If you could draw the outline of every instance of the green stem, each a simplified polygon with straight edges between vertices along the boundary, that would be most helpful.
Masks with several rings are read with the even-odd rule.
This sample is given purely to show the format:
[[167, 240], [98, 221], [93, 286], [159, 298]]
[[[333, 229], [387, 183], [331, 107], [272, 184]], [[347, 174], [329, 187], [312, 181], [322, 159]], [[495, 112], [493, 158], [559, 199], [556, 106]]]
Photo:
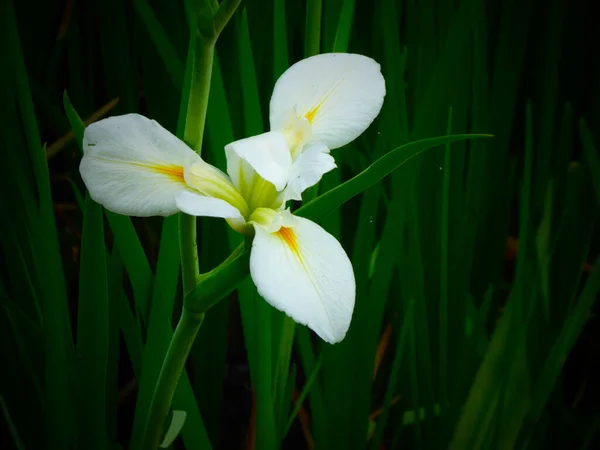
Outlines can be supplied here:
[[200, 155], [207, 109], [214, 55], [215, 38], [205, 38], [200, 33], [196, 33], [195, 39], [191, 43], [194, 47], [194, 57], [192, 63], [192, 77], [188, 101], [184, 135], [184, 141], [194, 150]]
[[214, 31], [218, 37], [221, 32], [230, 19], [231, 17], [238, 7], [241, 1], [242, 0], [223, 0], [220, 5], [219, 8], [215, 14], [213, 24], [214, 22]]
[[[155, 450], [159, 446], [166, 418], [180, 377], [183, 370], [191, 347], [202, 322], [204, 314], [188, 310], [184, 301], [183, 312], [167, 351], [152, 398], [144, 431], [142, 450]], [[207, 108], [216, 37], [207, 38], [197, 32], [190, 43], [192, 47], [192, 72], [190, 88], [187, 104], [184, 139], [197, 154], [201, 152], [202, 141]], [[196, 218], [182, 213], [180, 219], [180, 237], [182, 280], [184, 294], [194, 289], [199, 271], [196, 237]]]
[[170, 344], [157, 381], [145, 427], [142, 450], [154, 450], [159, 447], [165, 420], [171, 404], [174, 392], [196, 335], [204, 318], [204, 314], [193, 313], [184, 309]]
[[184, 295], [191, 291], [195, 288], [197, 276], [199, 272], [199, 260], [197, 248], [196, 227], [196, 217], [181, 213], [180, 215], [179, 226], [182, 278], [183, 289]]
[[[215, 38], [207, 39], [197, 32], [191, 43], [193, 47], [192, 74], [191, 84], [187, 104], [187, 109], [184, 134], [184, 141], [200, 155], [202, 145], [204, 128], [207, 110], [214, 55]], [[180, 215], [180, 238], [182, 279], [184, 294], [190, 291], [196, 286], [196, 279], [199, 269], [196, 234], [196, 217], [184, 214]]]
[[[204, 128], [208, 103], [212, 70], [213, 65], [215, 38], [207, 39], [197, 32], [190, 43], [193, 47], [192, 74], [189, 95], [187, 101], [187, 109], [184, 133], [184, 139], [193, 150], [200, 154], [202, 145]], [[180, 218], [180, 242], [183, 290], [185, 294], [195, 287], [197, 275], [199, 271], [196, 235], [196, 217], [182, 214]]]

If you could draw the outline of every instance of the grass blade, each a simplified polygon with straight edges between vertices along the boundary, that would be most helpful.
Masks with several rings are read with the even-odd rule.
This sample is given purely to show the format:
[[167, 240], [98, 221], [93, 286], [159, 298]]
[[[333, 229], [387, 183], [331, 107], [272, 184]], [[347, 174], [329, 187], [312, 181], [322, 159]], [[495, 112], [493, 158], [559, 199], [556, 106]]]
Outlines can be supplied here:
[[76, 357], [77, 363], [75, 368], [78, 382], [78, 433], [77, 446], [81, 448], [100, 449], [108, 449], [106, 414], [106, 381], [109, 347], [109, 311], [106, 254], [104, 242], [102, 208], [88, 196], [85, 205], [81, 255], [77, 339]]
[[404, 352], [407, 336], [411, 331], [413, 324], [413, 316], [414, 302], [410, 302], [404, 317], [400, 331], [398, 335], [395, 354], [387, 386], [384, 402], [383, 411], [377, 422], [375, 433], [370, 446], [371, 450], [378, 450], [381, 446], [386, 425], [390, 412], [391, 403], [395, 393], [397, 384], [397, 379], [400, 372], [400, 366]]

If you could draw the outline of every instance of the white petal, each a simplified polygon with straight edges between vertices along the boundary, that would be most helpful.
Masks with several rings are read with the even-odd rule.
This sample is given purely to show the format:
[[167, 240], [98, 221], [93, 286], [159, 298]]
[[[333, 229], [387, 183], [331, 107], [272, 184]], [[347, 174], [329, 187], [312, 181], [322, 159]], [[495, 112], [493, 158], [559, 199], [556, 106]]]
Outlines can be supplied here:
[[285, 138], [280, 132], [270, 132], [229, 143], [225, 148], [227, 159], [227, 170], [236, 187], [240, 186], [242, 179], [247, 179], [249, 175], [241, 165], [242, 160], [246, 162], [264, 179], [273, 184], [278, 191], [282, 191], [287, 182], [292, 162], [291, 155]]
[[324, 340], [330, 343], [336, 343], [343, 339], [349, 327], [353, 311], [355, 298], [355, 280], [351, 264], [345, 252], [337, 240], [318, 225], [304, 218], [290, 216], [294, 220], [290, 226], [289, 220], [283, 220], [284, 226], [275, 232], [270, 232], [261, 225], [255, 224], [256, 235], [253, 242], [250, 260], [251, 276], [261, 296], [274, 307], [284, 312], [297, 322], [307, 325]]
[[297, 121], [307, 117], [312, 127], [312, 139], [322, 141], [331, 149], [338, 148], [352, 141], [365, 131], [379, 113], [385, 94], [385, 82], [378, 63], [363, 55], [340, 53], [328, 53], [314, 56], [300, 61], [293, 65], [280, 77], [275, 86], [270, 105], [270, 120], [271, 130], [280, 130], [289, 126], [289, 111], [295, 111]]
[[182, 211], [190, 215], [197, 216], [223, 218], [227, 220], [234, 229], [243, 233], [245, 230], [245, 220], [239, 210], [230, 204], [223, 200], [211, 197], [204, 196], [193, 192], [185, 191], [177, 196], [176, 201], [177, 207]]
[[290, 173], [289, 181], [284, 193], [284, 202], [290, 199], [302, 201], [301, 193], [306, 189], [318, 183], [324, 174], [332, 170], [337, 167], [333, 158], [329, 153], [329, 149], [321, 142], [317, 142], [307, 146], [293, 164]]
[[184, 168], [201, 159], [182, 142], [156, 122], [138, 114], [129, 114], [102, 120], [92, 124], [85, 129], [83, 142], [84, 156], [80, 165], [80, 173], [93, 199], [111, 211], [121, 214], [135, 216], [169, 215], [178, 212], [175, 199], [178, 194], [188, 188], [184, 178]]

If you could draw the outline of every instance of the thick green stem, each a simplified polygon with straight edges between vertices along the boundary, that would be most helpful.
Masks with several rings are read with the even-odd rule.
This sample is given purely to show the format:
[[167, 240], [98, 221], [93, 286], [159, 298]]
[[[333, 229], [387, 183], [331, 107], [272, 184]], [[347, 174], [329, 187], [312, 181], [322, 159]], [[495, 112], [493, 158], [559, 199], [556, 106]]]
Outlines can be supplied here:
[[[189, 95], [187, 103], [187, 110], [184, 135], [184, 141], [199, 154], [201, 153], [202, 141], [207, 109], [214, 54], [214, 39], [206, 40], [197, 32], [192, 44], [194, 48], [194, 57], [192, 63], [192, 77]], [[180, 218], [180, 238], [182, 278], [184, 293], [188, 292], [194, 288], [199, 270], [196, 235], [196, 217], [182, 214]]]
[[[214, 18], [212, 29], [194, 30], [190, 44], [191, 65], [190, 89], [188, 99], [181, 99], [187, 105], [183, 140], [200, 155], [202, 145], [208, 102], [216, 39], [239, 4], [241, 0], [224, 0]], [[190, 350], [204, 317], [204, 313], [189, 308], [188, 302], [184, 300], [183, 312], [167, 351], [152, 398], [144, 431], [142, 450], [154, 450], [159, 446], [166, 418], [180, 377]], [[196, 217], [180, 214], [180, 240], [183, 293], [187, 294], [196, 287], [199, 270], [196, 236]]]
[[181, 259], [182, 281], [184, 295], [193, 290], [196, 284], [196, 279], [199, 272], [199, 260], [197, 248], [196, 229], [196, 217], [180, 213], [179, 230]]
[[[184, 309], [166, 354], [152, 399], [145, 426], [142, 450], [155, 450], [159, 446], [166, 418], [181, 374], [183, 370], [191, 347], [205, 314], [189, 311], [184, 303]], [[184, 139], [196, 152], [200, 154], [207, 108], [214, 52], [215, 39], [205, 39], [197, 32], [190, 45], [193, 45], [192, 76], [187, 106]], [[184, 293], [191, 291], [195, 286], [199, 271], [196, 238], [196, 217], [180, 214], [180, 237], [182, 280]]]
[[192, 62], [192, 77], [189, 95], [187, 103], [187, 110], [184, 135], [184, 140], [193, 149], [200, 154], [202, 144], [204, 128], [207, 110], [214, 55], [214, 51], [215, 39], [205, 39], [200, 33], [196, 33], [194, 40], [191, 44], [194, 46], [194, 58]]
[[158, 378], [145, 428], [142, 450], [156, 450], [159, 446], [165, 419], [169, 410], [175, 389], [183, 369], [193, 342], [202, 322], [204, 315], [190, 312], [184, 309], [170, 344]]

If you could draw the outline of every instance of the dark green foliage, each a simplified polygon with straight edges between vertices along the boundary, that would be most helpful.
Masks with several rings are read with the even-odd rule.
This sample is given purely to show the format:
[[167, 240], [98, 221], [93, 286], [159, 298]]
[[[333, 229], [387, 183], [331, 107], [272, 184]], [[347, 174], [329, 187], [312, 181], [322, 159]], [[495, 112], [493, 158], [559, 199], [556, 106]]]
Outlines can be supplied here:
[[[248, 255], [241, 238], [216, 219], [198, 219], [199, 263], [206, 285], [192, 296], [209, 309], [177, 389], [172, 407], [188, 414], [173, 448], [202, 449], [214, 448], [425, 449], [595, 448], [600, 420], [598, 389], [591, 386], [598, 375], [598, 325], [596, 300], [600, 286], [597, 225], [600, 200], [600, 70], [595, 57], [598, 32], [592, 9], [584, 1], [486, 0], [252, 0], [243, 3], [218, 40], [201, 157], [224, 170], [226, 143], [268, 130], [268, 102], [275, 80], [291, 64], [315, 52], [346, 51], [368, 55], [380, 62], [388, 90], [380, 116], [358, 140], [332, 153], [339, 167], [308, 192], [297, 213], [318, 221], [341, 241], [353, 263], [358, 288], [351, 330], [343, 342], [330, 347], [262, 300], [247, 277]], [[112, 114], [142, 112], [181, 137], [190, 86], [189, 16], [197, 0], [26, 2], [1, 0], [0, 140], [3, 158], [0, 190], [0, 447], [22, 449], [140, 449], [148, 405], [183, 302], [177, 218], [132, 219], [105, 211], [88, 197], [78, 173], [84, 119], [117, 97]], [[238, 248], [227, 269], [236, 280], [225, 299], [211, 271]], [[75, 134], [48, 157], [45, 149], [72, 129]], [[453, 139], [465, 134], [494, 135], [492, 139]]]

